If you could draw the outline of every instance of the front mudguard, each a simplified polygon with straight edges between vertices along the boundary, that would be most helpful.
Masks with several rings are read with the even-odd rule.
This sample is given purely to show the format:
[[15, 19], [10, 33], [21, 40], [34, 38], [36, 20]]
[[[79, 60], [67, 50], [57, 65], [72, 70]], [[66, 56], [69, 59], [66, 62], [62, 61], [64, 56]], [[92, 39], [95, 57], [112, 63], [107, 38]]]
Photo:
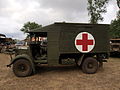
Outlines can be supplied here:
[[25, 54], [21, 54], [23, 55], [18, 55], [14, 58], [12, 59], [10, 64], [7, 65], [7, 67], [11, 67], [12, 64], [16, 61], [20, 59], [24, 59], [28, 60], [31, 64], [33, 71], [34, 74], [35, 72], [35, 66], [32, 59], [30, 58], [31, 57]]

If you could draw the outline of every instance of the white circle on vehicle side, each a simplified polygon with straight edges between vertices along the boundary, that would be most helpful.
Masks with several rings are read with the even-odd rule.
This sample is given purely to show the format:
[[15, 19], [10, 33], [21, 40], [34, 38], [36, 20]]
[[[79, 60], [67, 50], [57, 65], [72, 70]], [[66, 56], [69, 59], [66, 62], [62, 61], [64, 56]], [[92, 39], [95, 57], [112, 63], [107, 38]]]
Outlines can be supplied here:
[[78, 34], [75, 39], [75, 46], [77, 49], [79, 51], [83, 53], [88, 53], [89, 52], [94, 48], [95, 44], [95, 40], [92, 34], [91, 34], [87, 32], [82, 32]]

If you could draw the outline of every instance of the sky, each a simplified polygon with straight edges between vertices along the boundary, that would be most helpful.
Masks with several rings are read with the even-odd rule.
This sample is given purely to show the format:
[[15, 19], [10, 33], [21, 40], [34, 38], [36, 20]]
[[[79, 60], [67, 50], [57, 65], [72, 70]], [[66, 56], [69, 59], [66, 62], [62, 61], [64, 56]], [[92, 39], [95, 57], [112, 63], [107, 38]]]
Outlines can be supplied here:
[[[90, 17], [88, 17], [87, 4], [87, 0], [0, 0], [0, 33], [5, 34], [6, 36], [10, 38], [19, 39], [21, 40], [25, 38], [25, 34], [22, 32], [20, 30], [26, 22], [30, 21], [31, 22], [35, 22], [44, 26], [47, 25], [51, 24], [55, 22], [64, 22], [81, 23], [88, 23]], [[116, 14], [119, 9], [118, 8], [116, 2], [116, 0], [110, 0], [109, 4], [107, 6], [107, 13], [103, 14], [104, 18], [104, 21], [99, 23], [106, 24], [110, 24], [111, 22], [112, 19], [113, 21], [116, 17]]]

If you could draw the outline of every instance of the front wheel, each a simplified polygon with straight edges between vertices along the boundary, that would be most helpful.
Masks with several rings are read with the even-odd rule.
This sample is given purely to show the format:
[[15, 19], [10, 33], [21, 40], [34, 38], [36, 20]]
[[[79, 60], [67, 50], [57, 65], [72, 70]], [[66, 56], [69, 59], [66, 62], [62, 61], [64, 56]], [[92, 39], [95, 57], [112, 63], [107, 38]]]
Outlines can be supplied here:
[[95, 58], [91, 57], [87, 57], [89, 58], [85, 58], [82, 65], [82, 71], [85, 73], [89, 74], [93, 74], [97, 72], [98, 66], [98, 62]]
[[32, 71], [32, 67], [30, 62], [28, 60], [24, 59], [20, 59], [16, 61], [13, 63], [13, 71], [16, 76], [21, 77], [25, 77], [31, 75]]

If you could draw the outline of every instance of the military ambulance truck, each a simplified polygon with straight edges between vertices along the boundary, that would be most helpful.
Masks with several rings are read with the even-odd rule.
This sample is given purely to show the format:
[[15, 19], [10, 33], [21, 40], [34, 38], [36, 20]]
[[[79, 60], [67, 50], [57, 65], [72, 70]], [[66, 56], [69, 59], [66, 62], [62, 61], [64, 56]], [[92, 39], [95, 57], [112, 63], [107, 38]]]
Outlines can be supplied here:
[[[29, 46], [27, 48], [21, 49], [16, 49], [15, 56], [16, 57], [12, 59], [10, 64], [6, 66], [10, 67], [13, 63], [13, 71], [16, 76], [22, 77], [32, 75], [30, 74], [35, 73], [35, 67], [39, 64], [41, 65], [46, 64], [49, 66], [57, 66], [62, 65], [77, 64], [77, 66], [81, 67], [81, 68], [84, 73], [91, 74], [96, 73], [99, 67], [100, 66], [108, 59], [109, 55], [109, 40], [108, 33], [109, 25], [101, 24], [92, 24], [74, 23], [55, 23], [44, 27], [33, 30], [29, 32], [28, 32], [30, 36]], [[41, 38], [44, 38], [44, 40], [39, 39]]]

